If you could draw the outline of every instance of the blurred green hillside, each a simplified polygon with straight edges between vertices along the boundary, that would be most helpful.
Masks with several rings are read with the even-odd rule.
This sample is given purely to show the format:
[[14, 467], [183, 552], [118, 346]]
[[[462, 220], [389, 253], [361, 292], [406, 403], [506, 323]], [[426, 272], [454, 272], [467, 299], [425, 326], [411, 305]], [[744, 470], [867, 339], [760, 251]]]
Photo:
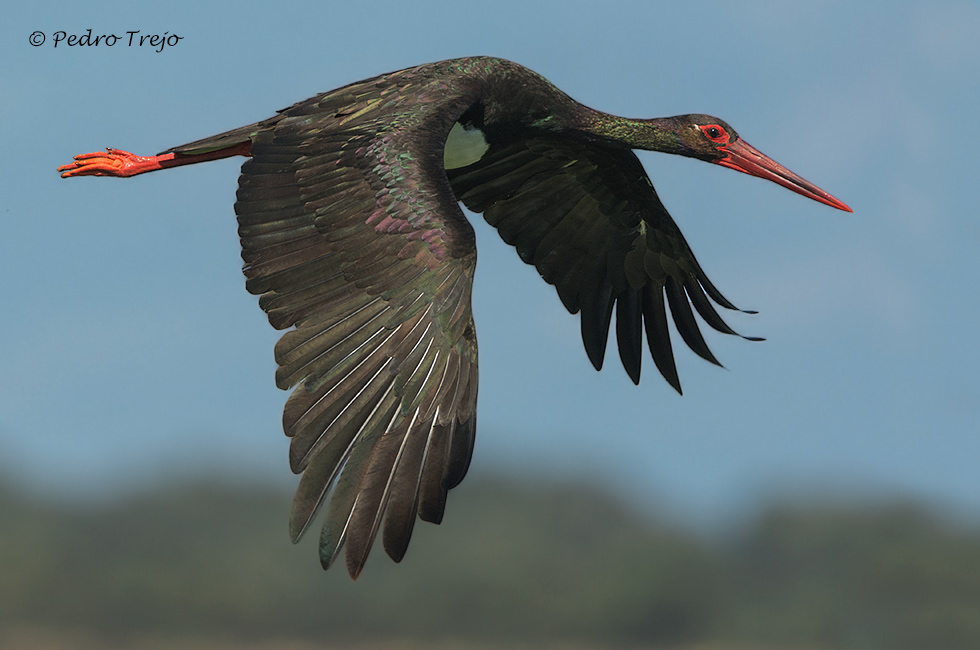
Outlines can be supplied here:
[[378, 547], [356, 584], [338, 567], [324, 574], [319, 568], [313, 534], [296, 548], [288, 542], [285, 525], [289, 496], [276, 489], [196, 483], [162, 488], [107, 505], [82, 507], [32, 499], [9, 487], [0, 490], [0, 649], [185, 648], [293, 649], [322, 648], [681, 648], [719, 650], [740, 648], [942, 650], [980, 649], [980, 532], [909, 505], [822, 506], [817, 504], [773, 507], [734, 531], [710, 540], [632, 511], [612, 496], [587, 485], [470, 479], [451, 494], [445, 523], [438, 527], [420, 523], [405, 561], [395, 566]]

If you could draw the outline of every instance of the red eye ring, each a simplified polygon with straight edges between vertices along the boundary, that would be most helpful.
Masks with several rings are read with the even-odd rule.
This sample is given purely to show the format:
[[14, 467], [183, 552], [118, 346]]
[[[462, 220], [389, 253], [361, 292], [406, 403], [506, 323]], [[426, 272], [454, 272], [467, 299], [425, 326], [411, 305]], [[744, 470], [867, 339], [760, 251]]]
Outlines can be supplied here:
[[719, 144], [727, 144], [731, 138], [728, 133], [724, 128], [717, 124], [709, 124], [705, 125], [698, 125], [703, 134], [710, 140]]

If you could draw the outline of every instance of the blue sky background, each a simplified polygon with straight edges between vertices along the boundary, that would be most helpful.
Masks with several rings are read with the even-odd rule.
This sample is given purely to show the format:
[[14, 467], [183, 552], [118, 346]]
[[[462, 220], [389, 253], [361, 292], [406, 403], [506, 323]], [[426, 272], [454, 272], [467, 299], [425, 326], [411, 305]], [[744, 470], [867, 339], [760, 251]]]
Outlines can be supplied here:
[[[611, 350], [603, 373], [593, 372], [580, 342], [578, 319], [566, 314], [554, 291], [477, 217], [480, 258], [474, 299], [481, 354], [480, 428], [473, 469], [581, 475], [613, 486], [639, 503], [656, 503], [696, 520], [715, 520], [783, 495], [818, 490], [839, 496], [899, 495], [980, 516], [980, 391], [977, 112], [980, 102], [980, 6], [975, 1], [934, 3], [850, 2], [506, 2], [446, 3], [22, 3], [6, 12], [0, 32], [0, 123], [3, 135], [0, 259], [5, 304], [0, 324], [0, 472], [26, 486], [62, 496], [106, 495], [167, 476], [203, 473], [292, 484], [279, 417], [286, 394], [274, 388], [272, 347], [278, 336], [244, 288], [233, 207], [240, 158], [132, 178], [61, 180], [53, 170], [73, 155], [112, 146], [144, 155], [268, 117], [278, 108], [358, 79], [424, 62], [475, 54], [503, 56], [535, 69], [587, 106], [636, 118], [703, 112], [723, 117], [751, 144], [852, 206], [854, 215], [839, 212], [766, 182], [696, 161], [649, 153], [640, 157], [712, 281], [736, 304], [761, 313], [729, 317], [736, 330], [769, 339], [758, 344], [708, 332], [705, 336], [727, 370], [705, 363], [674, 340], [685, 396], [675, 395], [646, 358], [641, 386], [632, 386]], [[176, 47], [52, 47], [53, 32], [85, 33], [172, 33], [184, 37]], [[36, 29], [49, 37], [39, 48], [27, 42]]]

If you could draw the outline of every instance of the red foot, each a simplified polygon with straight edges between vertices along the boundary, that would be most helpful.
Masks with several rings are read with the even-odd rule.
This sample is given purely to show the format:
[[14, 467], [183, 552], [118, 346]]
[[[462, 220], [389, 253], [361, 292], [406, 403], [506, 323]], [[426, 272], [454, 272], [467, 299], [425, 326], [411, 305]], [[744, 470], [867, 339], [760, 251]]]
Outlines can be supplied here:
[[99, 152], [77, 155], [71, 164], [60, 166], [58, 170], [63, 178], [88, 175], [101, 176], [127, 177], [163, 168], [165, 163], [173, 159], [176, 155], [172, 153], [149, 157], [137, 156], [125, 151], [109, 148], [104, 152]]
[[155, 170], [236, 156], [251, 156], [251, 142], [247, 140], [224, 148], [199, 154], [169, 153], [149, 157], [137, 156], [125, 151], [109, 148], [104, 152], [99, 152], [77, 155], [71, 164], [60, 166], [58, 170], [63, 178], [88, 175], [101, 176], [127, 177]]

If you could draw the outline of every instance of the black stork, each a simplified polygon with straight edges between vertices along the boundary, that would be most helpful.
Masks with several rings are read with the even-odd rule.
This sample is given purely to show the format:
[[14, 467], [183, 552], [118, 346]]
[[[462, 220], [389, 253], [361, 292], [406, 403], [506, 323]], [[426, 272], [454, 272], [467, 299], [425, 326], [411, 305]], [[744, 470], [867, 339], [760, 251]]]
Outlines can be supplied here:
[[476, 427], [477, 347], [470, 298], [476, 260], [475, 233], [458, 204], [480, 213], [558, 293], [569, 313], [581, 313], [582, 338], [591, 363], [601, 369], [613, 310], [620, 358], [633, 383], [639, 383], [644, 329], [653, 360], [666, 380], [680, 393], [666, 317], [665, 298], [678, 333], [695, 353], [717, 365], [700, 332], [691, 305], [711, 328], [734, 335], [709, 302], [735, 309], [706, 276], [632, 150], [643, 149], [697, 158], [766, 179], [834, 208], [851, 211], [845, 204], [757, 151], [719, 118], [698, 114], [652, 119], [626, 119], [586, 108], [529, 69], [499, 58], [471, 57], [423, 65], [354, 83], [293, 105], [269, 119], [144, 158], [116, 149], [76, 156], [73, 163], [58, 168], [63, 176], [127, 176], [236, 155], [249, 157], [242, 167], [236, 205], [248, 291], [257, 295], [274, 328], [287, 330], [275, 348], [278, 387], [294, 388], [283, 411], [292, 471], [302, 474], [289, 519], [290, 537], [297, 542], [330, 495], [319, 547], [322, 566], [328, 569], [345, 545], [348, 572], [356, 580], [380, 529], [385, 550], [397, 562], [404, 557], [416, 517], [439, 524], [443, 516], [448, 490], [461, 483], [471, 460]]

